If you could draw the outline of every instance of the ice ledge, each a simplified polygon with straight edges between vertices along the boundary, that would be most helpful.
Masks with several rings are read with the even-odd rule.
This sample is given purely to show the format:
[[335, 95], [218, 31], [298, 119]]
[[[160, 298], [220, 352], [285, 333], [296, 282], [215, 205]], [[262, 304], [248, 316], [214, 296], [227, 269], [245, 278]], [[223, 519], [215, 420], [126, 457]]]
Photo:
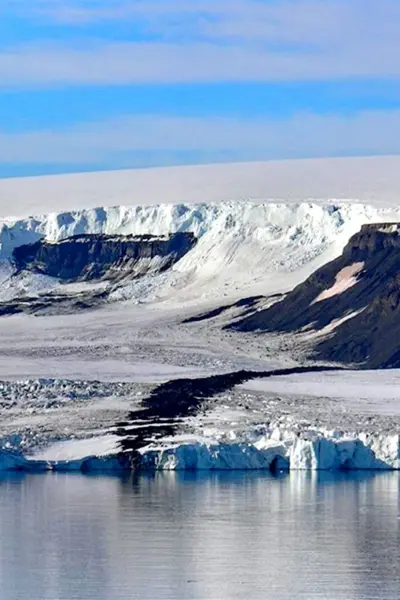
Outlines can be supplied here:
[[104, 472], [118, 472], [131, 470], [134, 466], [142, 470], [327, 470], [400, 470], [400, 434], [375, 434], [361, 433], [357, 435], [342, 435], [338, 432], [317, 432], [298, 435], [275, 429], [272, 433], [251, 442], [212, 442], [203, 441], [171, 444], [163, 446], [143, 448], [135, 459], [129, 455], [115, 453], [100, 456], [70, 457], [66, 460], [35, 460], [4, 450], [0, 452], [0, 471], [15, 471], [40, 472], [48, 470], [61, 471]]
[[321, 434], [300, 437], [275, 430], [272, 435], [259, 439], [252, 443], [189, 443], [167, 448], [147, 448], [142, 451], [142, 467], [163, 470], [230, 470], [237, 469], [304, 470], [400, 470], [400, 438], [399, 434], [387, 435], [371, 435], [364, 433], [352, 437], [335, 434], [328, 436]]

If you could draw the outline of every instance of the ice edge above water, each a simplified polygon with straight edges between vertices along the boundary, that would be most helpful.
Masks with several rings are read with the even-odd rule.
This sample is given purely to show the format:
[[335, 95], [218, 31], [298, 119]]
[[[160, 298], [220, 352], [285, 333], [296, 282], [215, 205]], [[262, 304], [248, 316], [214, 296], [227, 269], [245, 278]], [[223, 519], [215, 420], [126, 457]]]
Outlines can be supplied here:
[[338, 432], [332, 431], [310, 436], [302, 436], [276, 430], [269, 436], [260, 438], [252, 443], [246, 442], [218, 443], [214, 442], [178, 443], [155, 447], [149, 446], [141, 449], [137, 458], [132, 455], [119, 453], [117, 449], [112, 453], [97, 456], [93, 455], [65, 460], [38, 459], [2, 449], [0, 453], [0, 471], [44, 472], [49, 470], [63, 472], [123, 472], [137, 468], [141, 470], [273, 470], [400, 470], [400, 436], [396, 434], [375, 434], [361, 433], [355, 436], [343, 436]]

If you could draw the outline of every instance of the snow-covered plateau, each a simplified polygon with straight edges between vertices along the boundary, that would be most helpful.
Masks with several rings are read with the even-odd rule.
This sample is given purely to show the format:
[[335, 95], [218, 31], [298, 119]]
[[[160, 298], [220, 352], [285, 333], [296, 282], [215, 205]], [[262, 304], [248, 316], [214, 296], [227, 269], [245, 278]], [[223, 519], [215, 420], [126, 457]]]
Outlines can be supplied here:
[[[368, 223], [399, 222], [400, 157], [348, 159], [199, 167], [0, 181], [0, 306], [15, 300], [41, 305], [55, 297], [75, 297], [107, 291], [107, 300], [88, 309], [71, 308], [0, 317], [0, 470], [123, 470], [135, 467], [165, 469], [400, 469], [400, 371], [313, 371], [316, 365], [304, 359], [292, 336], [228, 331], [223, 327], [249, 310], [259, 310], [291, 290], [319, 267], [339, 256], [350, 237]], [[15, 272], [13, 249], [42, 240], [54, 242], [82, 234], [165, 236], [179, 232], [193, 233], [198, 242], [169, 269], [122, 282], [67, 282], [31, 270]], [[230, 384], [217, 378], [244, 371], [264, 372], [307, 366], [309, 373], [243, 378]], [[159, 402], [159, 388], [171, 380], [179, 386]], [[185, 410], [164, 414], [165, 406], [172, 406], [181, 393]], [[217, 309], [216, 317], [189, 322], [191, 317]], [[255, 296], [254, 305], [236, 303]], [[193, 401], [186, 404], [188, 384]], [[344, 285], [334, 292], [339, 295], [349, 287]]]

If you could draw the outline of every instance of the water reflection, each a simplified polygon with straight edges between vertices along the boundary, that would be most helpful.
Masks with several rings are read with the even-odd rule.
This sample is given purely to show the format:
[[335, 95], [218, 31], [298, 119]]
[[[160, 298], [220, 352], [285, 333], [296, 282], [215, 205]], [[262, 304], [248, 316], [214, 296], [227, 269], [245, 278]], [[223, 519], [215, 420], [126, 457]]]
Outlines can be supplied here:
[[400, 595], [400, 536], [399, 475], [391, 473], [294, 473], [277, 477], [258, 473], [154, 473], [128, 479], [66, 475], [14, 476], [0, 479], [0, 597], [9, 600], [81, 600], [160, 599], [187, 600], [191, 599], [218, 600], [239, 598], [277, 600], [293, 598], [335, 600], [398, 599]]

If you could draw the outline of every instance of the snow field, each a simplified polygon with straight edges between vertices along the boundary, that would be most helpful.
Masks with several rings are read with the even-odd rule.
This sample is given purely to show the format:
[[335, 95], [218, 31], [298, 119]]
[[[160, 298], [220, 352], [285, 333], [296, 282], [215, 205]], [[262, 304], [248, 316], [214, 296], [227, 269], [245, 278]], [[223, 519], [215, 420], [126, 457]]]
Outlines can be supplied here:
[[384, 206], [398, 206], [398, 191], [400, 187], [400, 156], [366, 157], [292, 160], [206, 165], [87, 173], [66, 175], [8, 179], [0, 179], [0, 217], [14, 216], [19, 217], [49, 213], [60, 213], [78, 209], [122, 205], [128, 206], [166, 204], [209, 204], [225, 201], [240, 202], [244, 200], [296, 203], [307, 201], [327, 201], [331, 203], [344, 200], [352, 200]]

